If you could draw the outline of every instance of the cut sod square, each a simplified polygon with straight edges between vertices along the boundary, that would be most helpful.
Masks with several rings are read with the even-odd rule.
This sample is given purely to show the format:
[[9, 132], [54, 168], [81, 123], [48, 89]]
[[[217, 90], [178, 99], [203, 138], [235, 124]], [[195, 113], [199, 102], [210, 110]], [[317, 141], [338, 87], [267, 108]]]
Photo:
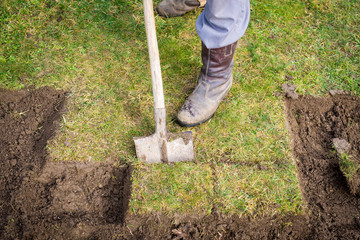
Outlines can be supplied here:
[[132, 177], [133, 184], [132, 197], [130, 205], [130, 210], [135, 213], [161, 212], [170, 214], [175, 213], [190, 213], [202, 215], [210, 213], [211, 209], [211, 197], [213, 193], [212, 174], [210, 166], [206, 164], [184, 163], [179, 163], [171, 165], [160, 164], [148, 165], [139, 165], [135, 167]]
[[301, 207], [301, 196], [296, 177], [296, 173], [294, 165], [289, 161], [281, 168], [270, 163], [262, 165], [229, 165], [223, 164], [215, 167], [217, 179], [215, 187], [215, 201], [219, 210], [226, 213], [242, 215], [256, 215], [261, 216], [278, 214], [283, 213], [295, 213], [300, 211]]

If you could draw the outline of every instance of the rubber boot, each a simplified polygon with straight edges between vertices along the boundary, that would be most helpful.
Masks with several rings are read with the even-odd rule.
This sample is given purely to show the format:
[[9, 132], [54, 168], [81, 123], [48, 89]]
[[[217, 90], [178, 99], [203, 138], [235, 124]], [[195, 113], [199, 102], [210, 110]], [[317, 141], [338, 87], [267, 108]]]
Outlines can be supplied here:
[[164, 0], [158, 4], [156, 8], [157, 11], [160, 16], [165, 17], [176, 17], [181, 16], [188, 12], [196, 9], [196, 8], [204, 6], [206, 2], [206, 0]]
[[215, 49], [208, 49], [202, 42], [202, 58], [203, 64], [197, 86], [191, 95], [188, 97], [178, 113], [177, 118], [180, 125], [188, 127], [194, 126], [204, 122], [211, 118], [221, 102], [230, 90], [233, 78], [232, 75], [232, 70], [234, 62], [233, 58], [237, 43], [237, 42], [224, 47]]

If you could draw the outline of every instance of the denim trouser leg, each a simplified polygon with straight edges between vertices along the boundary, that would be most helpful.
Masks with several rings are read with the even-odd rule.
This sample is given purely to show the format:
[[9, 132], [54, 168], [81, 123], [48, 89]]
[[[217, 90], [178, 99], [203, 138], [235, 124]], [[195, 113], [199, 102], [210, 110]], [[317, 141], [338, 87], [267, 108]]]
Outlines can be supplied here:
[[196, 21], [196, 27], [199, 37], [208, 49], [223, 47], [233, 43], [241, 38], [244, 34], [249, 22], [250, 14], [250, 4], [249, 0], [207, 0], [204, 10]]

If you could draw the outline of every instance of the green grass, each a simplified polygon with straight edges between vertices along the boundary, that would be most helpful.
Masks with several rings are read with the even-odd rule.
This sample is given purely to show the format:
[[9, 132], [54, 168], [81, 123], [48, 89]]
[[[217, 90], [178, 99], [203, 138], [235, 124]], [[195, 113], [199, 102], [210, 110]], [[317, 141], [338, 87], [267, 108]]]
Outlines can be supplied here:
[[212, 173], [210, 166], [205, 164], [183, 163], [172, 165], [139, 165], [133, 173], [133, 178], [138, 180], [132, 190], [135, 196], [131, 203], [132, 210], [140, 213], [157, 212], [163, 212], [176, 214], [179, 208], [185, 213], [199, 214], [201, 215], [211, 213], [213, 192]]
[[216, 192], [214, 198], [219, 209], [226, 213], [244, 215], [255, 215], [260, 216], [291, 212], [296, 214], [302, 211], [301, 201], [301, 197], [298, 193], [298, 189], [296, 176], [294, 174], [296, 168], [292, 165], [286, 166], [277, 164], [277, 165], [270, 164], [262, 165], [239, 165], [241, 166], [233, 165], [220, 164], [216, 168], [217, 182], [215, 190]]
[[[158, 165], [148, 166], [138, 161], [135, 156], [133, 137], [151, 135], [154, 128], [150, 73], [141, 1], [133, 0], [97, 0], [85, 1], [63, 0], [30, 1], [20, 0], [0, 2], [0, 88], [17, 89], [30, 86], [49, 86], [69, 91], [68, 112], [64, 115], [59, 134], [47, 145], [52, 160], [103, 161], [108, 160], [135, 166], [132, 197], [130, 208], [132, 213], [144, 213], [154, 211], [170, 213], [209, 213], [213, 206], [226, 213], [244, 215], [269, 215], [288, 212], [299, 213], [303, 208], [295, 170], [291, 157], [282, 100], [275, 92], [281, 91], [281, 83], [290, 82], [298, 86], [297, 91], [302, 94], [325, 95], [329, 89], [346, 90], [358, 95], [360, 91], [360, 69], [359, 0], [307, 0], [297, 1], [283, 0], [251, 2], [251, 21], [245, 36], [240, 40], [235, 57], [234, 84], [229, 95], [221, 105], [212, 120], [200, 126], [191, 128], [193, 132], [196, 157], [195, 164]], [[181, 132], [187, 130], [178, 126], [173, 120], [185, 98], [195, 86], [201, 65], [200, 53], [201, 43], [196, 34], [195, 21], [201, 9], [179, 18], [169, 19], [156, 18], [169, 130], [173, 132]]]
[[356, 161], [349, 155], [345, 153], [341, 153], [339, 157], [340, 157], [339, 166], [340, 164], [340, 169], [348, 181], [351, 182], [355, 176], [357, 177], [360, 166], [357, 161]]

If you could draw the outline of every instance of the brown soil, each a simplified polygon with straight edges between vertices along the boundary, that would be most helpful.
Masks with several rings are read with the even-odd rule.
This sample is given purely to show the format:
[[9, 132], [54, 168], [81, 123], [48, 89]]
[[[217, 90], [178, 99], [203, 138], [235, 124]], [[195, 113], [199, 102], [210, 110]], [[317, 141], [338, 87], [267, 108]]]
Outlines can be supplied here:
[[111, 234], [111, 226], [123, 224], [130, 194], [130, 168], [126, 166], [117, 167], [109, 163], [53, 162], [47, 161], [45, 148], [47, 140], [53, 135], [58, 125], [65, 102], [65, 93], [49, 88], [42, 88], [36, 91], [32, 90], [24, 90], [12, 92], [0, 91], [0, 194], [0, 239], [83, 239], [96, 238], [107, 239], [102, 237]]
[[159, 214], [144, 216], [132, 215], [126, 212], [131, 192], [131, 167], [107, 163], [56, 162], [48, 161], [45, 148], [47, 140], [55, 133], [63, 110], [66, 93], [49, 88], [42, 88], [38, 90], [0, 91], [0, 239], [359, 239], [360, 214], [358, 197], [350, 193], [345, 179], [339, 169], [339, 159], [331, 144], [332, 139], [339, 138], [347, 140], [352, 145], [352, 151], [358, 151], [360, 130], [353, 128], [360, 123], [359, 113], [360, 100], [354, 97], [340, 96], [323, 99], [307, 98], [290, 99], [286, 101], [289, 128], [292, 138], [292, 145], [298, 171], [299, 180], [304, 197], [308, 203], [310, 212], [309, 216], [277, 216], [258, 219], [240, 218], [236, 216], [227, 216], [217, 213], [216, 208], [210, 216], [187, 216], [169, 217]]
[[321, 239], [360, 239], [360, 198], [352, 194], [347, 184], [346, 180], [339, 167], [339, 158], [333, 146], [332, 141], [335, 138], [343, 139], [350, 143], [353, 153], [360, 153], [360, 99], [355, 97], [343, 95], [336, 95], [330, 98], [325, 98], [303, 97], [297, 100], [290, 99], [286, 101], [286, 106], [288, 118], [288, 125], [292, 140], [291, 142], [297, 168], [299, 181], [303, 196], [307, 203], [311, 214], [309, 215], [312, 223], [317, 225], [314, 229], [314, 235]]

